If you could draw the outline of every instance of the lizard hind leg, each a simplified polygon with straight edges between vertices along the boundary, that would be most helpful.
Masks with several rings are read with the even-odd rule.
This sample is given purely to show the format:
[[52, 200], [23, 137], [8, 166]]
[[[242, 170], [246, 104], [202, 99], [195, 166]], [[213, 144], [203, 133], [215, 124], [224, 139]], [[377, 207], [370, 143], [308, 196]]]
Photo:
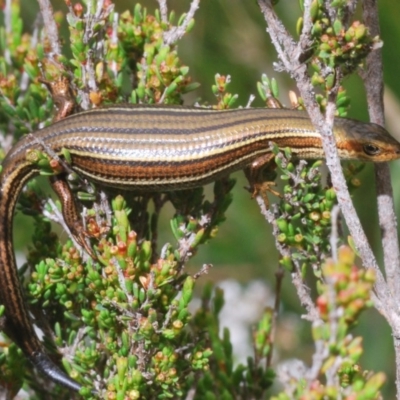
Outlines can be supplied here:
[[276, 178], [276, 174], [275, 170], [276, 166], [274, 159], [274, 154], [270, 153], [266, 153], [254, 160], [253, 163], [244, 170], [246, 177], [249, 181], [250, 187], [248, 188], [252, 195], [252, 199], [259, 195], [262, 197], [267, 207], [269, 206], [269, 202], [267, 194], [268, 192], [278, 197], [282, 195], [271, 187], [276, 186], [274, 179]]
[[70, 188], [66, 180], [59, 176], [53, 176], [50, 180], [52, 188], [57, 195], [62, 205], [62, 212], [64, 220], [76, 242], [87, 252], [92, 259], [96, 260], [97, 256], [96, 255], [88, 244], [86, 240], [90, 235], [86, 232], [79, 214], [77, 210], [76, 203]]

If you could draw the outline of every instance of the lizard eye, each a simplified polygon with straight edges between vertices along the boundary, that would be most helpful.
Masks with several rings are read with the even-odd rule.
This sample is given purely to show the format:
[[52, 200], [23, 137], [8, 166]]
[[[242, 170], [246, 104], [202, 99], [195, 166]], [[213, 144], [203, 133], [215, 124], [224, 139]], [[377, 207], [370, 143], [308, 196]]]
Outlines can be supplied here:
[[365, 144], [363, 147], [364, 152], [368, 155], [370, 156], [374, 156], [380, 153], [381, 151], [381, 149], [377, 146], [370, 144]]

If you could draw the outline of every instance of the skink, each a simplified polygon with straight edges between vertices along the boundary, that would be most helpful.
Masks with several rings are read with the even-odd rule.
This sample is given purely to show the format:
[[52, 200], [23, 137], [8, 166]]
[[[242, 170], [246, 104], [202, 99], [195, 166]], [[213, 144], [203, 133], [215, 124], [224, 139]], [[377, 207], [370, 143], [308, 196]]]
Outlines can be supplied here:
[[[253, 108], [217, 111], [211, 109], [155, 106], [114, 106], [80, 113], [67, 118], [23, 138], [10, 150], [5, 159], [0, 177], [0, 303], [5, 306], [5, 318], [7, 330], [15, 342], [38, 369], [50, 379], [74, 390], [79, 390], [80, 385], [70, 378], [49, 359], [35, 332], [26, 306], [18, 277], [12, 243], [12, 224], [14, 211], [19, 194], [27, 181], [39, 173], [39, 168], [26, 158], [26, 152], [35, 149], [62, 157], [63, 149], [67, 149], [71, 157], [70, 167], [84, 178], [102, 185], [119, 188], [153, 191], [179, 190], [204, 185], [239, 169], [260, 168], [271, 158], [270, 142], [275, 142], [280, 148], [289, 147], [296, 158], [324, 158], [319, 132], [315, 131], [306, 113], [294, 110]], [[389, 161], [400, 157], [400, 145], [380, 126], [347, 119], [336, 119], [334, 129], [338, 152], [341, 158], [376, 162]], [[62, 190], [57, 193], [63, 197]]]

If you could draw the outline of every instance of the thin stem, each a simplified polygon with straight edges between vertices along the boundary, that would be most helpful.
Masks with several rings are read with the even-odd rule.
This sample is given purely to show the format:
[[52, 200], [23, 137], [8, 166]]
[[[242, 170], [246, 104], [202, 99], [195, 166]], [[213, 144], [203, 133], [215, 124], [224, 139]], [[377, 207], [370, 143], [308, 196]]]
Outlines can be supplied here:
[[49, 0], [38, 0], [39, 5], [43, 19], [44, 26], [46, 30], [48, 38], [52, 51], [51, 56], [61, 56], [61, 47], [58, 34], [58, 28], [54, 18], [54, 14], [53, 9]]
[[279, 265], [277, 270], [275, 274], [276, 280], [275, 300], [274, 303], [272, 323], [272, 328], [269, 337], [270, 346], [270, 350], [267, 357], [266, 364], [266, 369], [271, 368], [274, 346], [277, 321], [279, 315], [279, 311], [281, 299], [281, 292], [284, 275], [284, 269]]
[[[384, 264], [387, 281], [392, 295], [396, 298], [396, 302], [400, 303], [400, 252], [398, 243], [397, 224], [397, 218], [394, 211], [393, 191], [391, 184], [389, 168], [387, 164], [380, 164], [375, 166], [375, 171], [378, 208], [379, 223], [381, 231], [384, 256]], [[380, 125], [384, 126], [383, 79], [383, 75], [382, 54], [380, 49], [376, 49], [367, 56], [366, 68], [361, 74], [366, 91], [368, 104], [368, 108], [371, 121]], [[365, 0], [363, 3], [363, 12], [364, 20], [370, 31], [373, 37], [380, 35], [379, 20], [376, 0]]]
[[196, 10], [199, 8], [200, 0], [192, 0], [189, 10], [184, 19], [181, 25], [172, 28], [167, 32], [164, 33], [164, 42], [166, 45], [170, 45], [176, 42], [182, 38], [186, 32], [189, 24], [194, 17]]

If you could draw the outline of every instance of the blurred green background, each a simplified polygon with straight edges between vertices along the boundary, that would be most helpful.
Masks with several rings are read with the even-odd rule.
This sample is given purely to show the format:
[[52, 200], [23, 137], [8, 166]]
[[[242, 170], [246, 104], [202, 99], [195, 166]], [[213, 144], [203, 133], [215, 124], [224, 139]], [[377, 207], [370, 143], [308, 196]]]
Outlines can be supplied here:
[[[295, 85], [287, 75], [275, 73], [273, 63], [277, 61], [276, 54], [269, 41], [264, 20], [255, 0], [202, 0], [195, 17], [196, 23], [193, 31], [180, 42], [179, 53], [183, 63], [189, 66], [193, 80], [201, 83], [201, 88], [184, 98], [186, 104], [192, 104], [196, 101], [215, 103], [211, 88], [216, 73], [229, 74], [232, 80], [229, 90], [240, 95], [237, 105], [246, 105], [251, 94], [257, 95], [256, 84], [263, 72], [276, 78], [280, 85], [282, 102], [288, 104], [287, 93], [289, 89], [295, 90]], [[236, 279], [244, 284], [258, 278], [273, 287], [278, 258], [269, 227], [259, 212], [257, 205], [243, 188], [246, 183], [241, 174], [235, 174], [238, 180], [234, 193], [234, 201], [227, 214], [227, 220], [221, 227], [217, 238], [203, 248], [191, 262], [191, 267], [196, 272], [203, 263], [212, 263], [214, 267], [207, 278], [216, 282], [228, 278]], [[400, 80], [397, 75], [400, 62], [400, 3], [392, 0], [379, 0], [382, 35], [386, 96], [387, 126], [395, 137], [400, 138]], [[372, 310], [364, 315], [355, 333], [361, 333], [365, 341], [365, 354], [363, 360], [363, 368], [383, 371], [387, 374], [388, 382], [385, 389], [385, 399], [394, 397], [395, 368], [391, 335], [386, 323], [377, 313]], [[381, 260], [380, 235], [377, 225], [374, 179], [372, 166], [368, 166], [362, 173], [362, 188], [355, 192], [354, 197], [358, 211], [369, 238]], [[312, 349], [309, 340], [309, 326], [298, 318], [297, 334], [301, 336], [301, 347], [295, 339], [292, 343], [282, 343], [280, 355], [301, 358], [309, 363]], [[359, 78], [355, 76], [347, 79], [344, 83], [352, 100], [352, 104], [349, 116], [363, 120], [368, 120], [364, 91]], [[292, 34], [300, 11], [297, 1], [281, 0], [276, 8]], [[288, 275], [284, 282], [282, 306], [283, 315], [294, 312], [300, 315], [302, 311]], [[33, 0], [23, 0], [25, 30], [31, 30], [37, 17], [38, 5]], [[399, 203], [400, 162], [393, 162], [391, 166], [396, 203]], [[189, 8], [190, 0], [169, 0], [169, 10], [175, 10], [178, 15]], [[117, 10], [122, 11], [133, 8], [136, 1], [115, 0]], [[152, 14], [158, 3], [153, 0], [141, 0]], [[54, 9], [67, 12], [64, 1], [53, 1]], [[172, 240], [167, 223], [161, 239]], [[263, 105], [258, 97], [252, 105]]]

